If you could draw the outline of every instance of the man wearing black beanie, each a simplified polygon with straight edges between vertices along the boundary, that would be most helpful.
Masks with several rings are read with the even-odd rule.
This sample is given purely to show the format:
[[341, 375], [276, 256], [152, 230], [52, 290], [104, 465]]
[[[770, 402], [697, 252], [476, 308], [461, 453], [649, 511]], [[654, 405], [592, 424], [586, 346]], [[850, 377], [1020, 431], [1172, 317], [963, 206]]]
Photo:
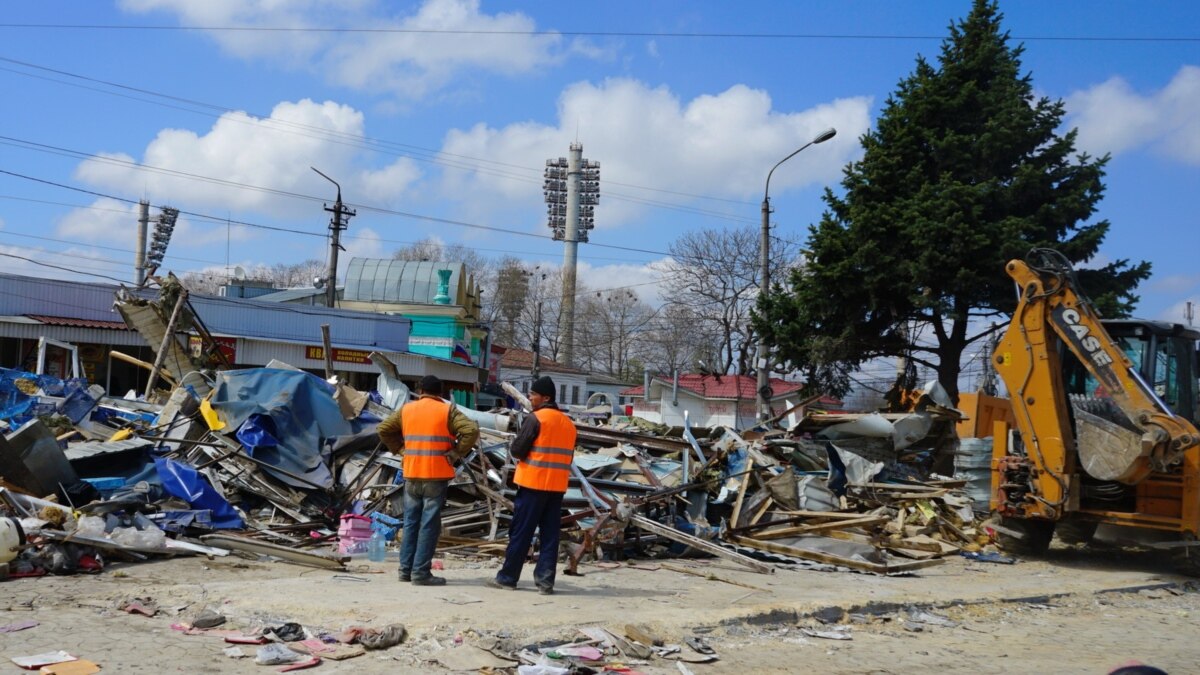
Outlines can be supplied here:
[[494, 579], [488, 580], [488, 586], [515, 590], [536, 529], [541, 543], [533, 577], [540, 594], [553, 594], [556, 573], [563, 497], [568, 485], [577, 435], [574, 422], [555, 406], [555, 384], [548, 376], [542, 376], [531, 385], [529, 399], [535, 410], [527, 418], [510, 447], [509, 452], [518, 461], [514, 481], [518, 487], [504, 564]]

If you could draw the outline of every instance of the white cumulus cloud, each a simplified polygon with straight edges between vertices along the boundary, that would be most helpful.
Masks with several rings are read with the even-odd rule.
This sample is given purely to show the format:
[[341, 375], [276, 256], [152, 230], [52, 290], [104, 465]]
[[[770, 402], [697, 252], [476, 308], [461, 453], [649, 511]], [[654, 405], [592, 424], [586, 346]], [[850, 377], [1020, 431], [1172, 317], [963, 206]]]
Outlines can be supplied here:
[[365, 193], [359, 196], [385, 203], [398, 198], [422, 175], [410, 158], [400, 158], [379, 169], [362, 169], [364, 151], [353, 142], [364, 135], [363, 115], [353, 108], [330, 101], [319, 103], [307, 100], [278, 103], [268, 118], [257, 118], [242, 112], [226, 113], [204, 134], [182, 129], [163, 129], [145, 148], [141, 161], [125, 154], [102, 154], [103, 160], [80, 163], [75, 177], [92, 185], [131, 194], [149, 194], [153, 204], [186, 205], [191, 210], [272, 214], [296, 217], [312, 213], [314, 205], [289, 194], [333, 196], [334, 188], [310, 169], [314, 166], [344, 185], [362, 186]]
[[1200, 165], [1200, 115], [1195, 114], [1200, 105], [1200, 67], [1188, 65], [1182, 67], [1161, 90], [1145, 93], [1136, 92], [1123, 78], [1115, 77], [1093, 87], [1070, 94], [1066, 99], [1068, 125], [1079, 128], [1078, 147], [1094, 155], [1115, 154], [1134, 149], [1147, 148], [1156, 153], [1190, 165]]
[[[274, 0], [121, 0], [120, 7], [135, 14], [159, 11], [176, 15], [182, 25], [199, 27], [294, 28], [309, 30], [273, 31], [214, 30], [210, 34], [225, 50], [241, 58], [261, 58], [288, 68], [308, 67], [335, 84], [360, 89], [387, 90], [416, 99], [443, 87], [460, 74], [478, 71], [509, 76], [530, 73], [541, 67], [556, 64], [573, 55], [599, 59], [607, 54], [584, 40], [564, 41], [563, 36], [539, 28], [532, 18], [520, 12], [484, 13], [478, 0], [427, 0], [412, 12], [388, 12], [387, 4], [360, 0], [298, 0], [284, 3]], [[392, 32], [326, 32], [312, 29], [342, 27], [388, 30]]]
[[[845, 163], [860, 151], [856, 138], [870, 127], [870, 97], [839, 99], [797, 112], [775, 111], [769, 93], [738, 84], [722, 92], [683, 101], [665, 86], [653, 87], [634, 79], [614, 78], [598, 84], [583, 82], [568, 87], [559, 98], [556, 125], [519, 122], [498, 129], [482, 124], [448, 133], [442, 150], [449, 154], [530, 167], [543, 166], [546, 159], [565, 155], [569, 144], [578, 137], [584, 144], [583, 157], [601, 162], [601, 206], [597, 211], [597, 228], [622, 222], [645, 209], [636, 200], [684, 202], [721, 211], [711, 203], [665, 193], [661, 190], [716, 197], [749, 199], [761, 193], [767, 171], [773, 164], [829, 127], [839, 130], [835, 140], [811, 149], [772, 177], [772, 193], [801, 186], [836, 182]], [[539, 174], [513, 180], [511, 170], [466, 173], [450, 170], [444, 184], [449, 193], [468, 194], [495, 209], [496, 199], [530, 205], [542, 199]], [[652, 186], [660, 191], [640, 190], [632, 186]]]

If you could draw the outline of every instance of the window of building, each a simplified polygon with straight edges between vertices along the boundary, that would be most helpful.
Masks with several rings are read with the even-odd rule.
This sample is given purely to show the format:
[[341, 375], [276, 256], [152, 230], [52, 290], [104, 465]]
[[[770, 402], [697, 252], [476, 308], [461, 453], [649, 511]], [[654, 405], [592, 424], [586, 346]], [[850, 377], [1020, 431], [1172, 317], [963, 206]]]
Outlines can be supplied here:
[[530, 381], [526, 380], [522, 382], [522, 389], [524, 394], [529, 394], [530, 390]]
[[567, 385], [563, 384], [560, 386], [560, 390], [558, 399], [561, 403], [566, 401]]
[[579, 398], [580, 387], [577, 385], [572, 385], [572, 391], [571, 404], [576, 405], [580, 403]]

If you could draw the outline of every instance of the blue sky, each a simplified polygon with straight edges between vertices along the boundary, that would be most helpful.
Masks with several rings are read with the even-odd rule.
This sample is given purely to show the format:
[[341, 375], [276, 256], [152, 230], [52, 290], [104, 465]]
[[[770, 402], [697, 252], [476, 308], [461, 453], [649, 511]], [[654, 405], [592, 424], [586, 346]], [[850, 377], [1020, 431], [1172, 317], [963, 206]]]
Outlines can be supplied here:
[[[671, 240], [688, 230], [757, 224], [765, 174], [774, 163], [830, 125], [840, 130], [835, 140], [808, 149], [776, 171], [771, 184], [777, 236], [800, 241], [823, 210], [819, 195], [861, 151], [856, 138], [872, 126], [884, 101], [922, 53], [933, 60], [949, 23], [969, 12], [970, 1], [649, 2], [537, 3], [430, 0], [422, 3], [354, 1], [120, 0], [13, 4], [0, 20], [1, 169], [65, 187], [0, 173], [0, 250], [87, 273], [130, 279], [136, 207], [107, 196], [173, 205], [186, 211], [164, 266], [178, 273], [326, 257], [324, 201], [332, 201], [333, 188], [308, 168], [313, 165], [338, 180], [358, 214], [350, 223], [347, 255], [389, 256], [394, 248], [429, 236], [535, 262], [561, 262], [561, 245], [548, 239], [540, 168], [578, 138], [587, 157], [602, 163], [601, 198], [591, 243], [580, 249], [581, 279], [594, 288], [639, 285], [652, 296], [655, 270]], [[1113, 155], [1098, 216], [1113, 223], [1100, 260], [1126, 258], [1151, 260], [1155, 275], [1141, 287], [1140, 315], [1180, 321], [1185, 301], [1200, 303], [1200, 6], [1195, 2], [1002, 1], [1008, 31], [1025, 45], [1024, 65], [1039, 93], [1067, 101], [1067, 126], [1080, 128], [1080, 149]], [[497, 34], [235, 31], [204, 28], [278, 28], [299, 26], [506, 32]], [[52, 277], [70, 273], [7, 258], [4, 270]], [[309, 233], [282, 232], [227, 223], [223, 219]]]

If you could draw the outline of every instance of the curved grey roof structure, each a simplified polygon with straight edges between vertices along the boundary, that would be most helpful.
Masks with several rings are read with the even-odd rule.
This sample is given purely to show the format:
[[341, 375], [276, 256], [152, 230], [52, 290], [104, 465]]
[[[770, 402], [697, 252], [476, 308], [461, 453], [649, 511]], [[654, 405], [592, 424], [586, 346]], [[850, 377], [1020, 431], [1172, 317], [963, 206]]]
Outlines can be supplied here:
[[461, 291], [464, 266], [461, 262], [410, 261], [390, 259], [354, 258], [350, 261], [344, 280], [345, 285], [343, 299], [347, 301], [433, 304], [438, 291], [439, 279], [437, 270], [451, 269], [449, 284], [450, 304], [457, 305], [462, 304]]

